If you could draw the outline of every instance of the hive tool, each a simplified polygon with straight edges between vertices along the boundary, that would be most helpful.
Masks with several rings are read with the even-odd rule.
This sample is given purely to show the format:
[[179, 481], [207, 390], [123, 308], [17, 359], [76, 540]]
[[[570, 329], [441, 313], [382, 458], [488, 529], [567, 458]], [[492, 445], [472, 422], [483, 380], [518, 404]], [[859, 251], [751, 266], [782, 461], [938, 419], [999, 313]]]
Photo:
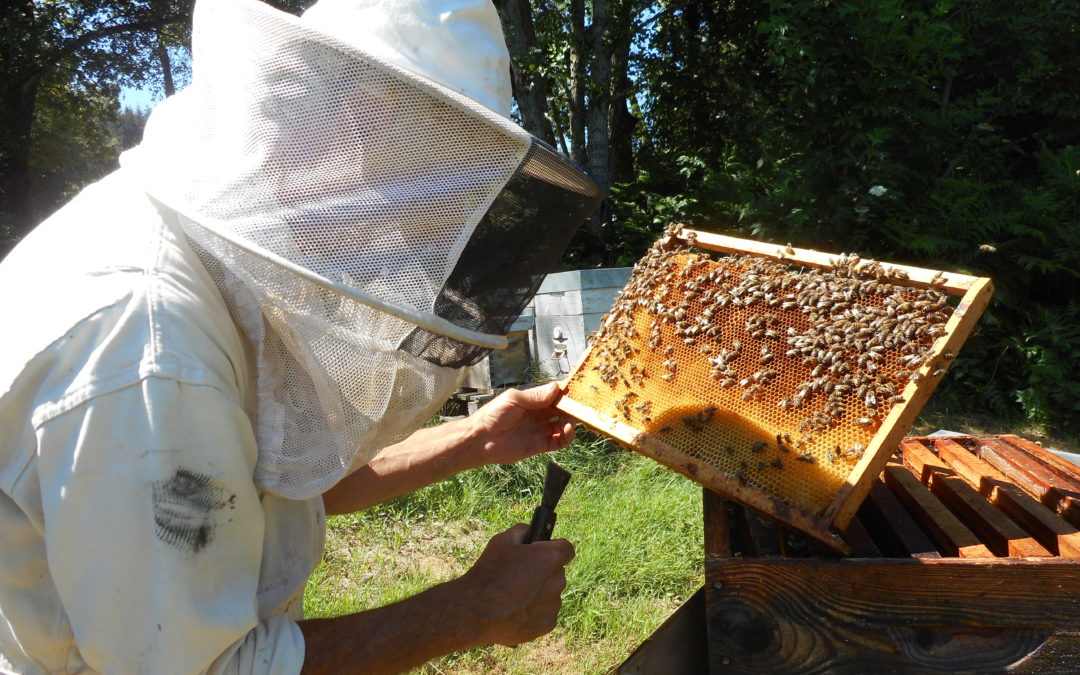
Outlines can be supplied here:
[[556, 513], [555, 509], [571, 477], [570, 473], [553, 461], [548, 461], [541, 503], [534, 511], [526, 543], [550, 540], [556, 520]]

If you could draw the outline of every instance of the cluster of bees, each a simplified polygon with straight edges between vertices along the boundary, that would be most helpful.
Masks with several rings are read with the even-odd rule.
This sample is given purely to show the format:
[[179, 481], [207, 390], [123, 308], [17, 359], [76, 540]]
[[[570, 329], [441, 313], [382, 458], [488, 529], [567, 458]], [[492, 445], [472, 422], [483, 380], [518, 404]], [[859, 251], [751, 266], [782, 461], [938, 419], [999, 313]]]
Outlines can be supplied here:
[[[855, 255], [840, 255], [828, 269], [806, 269], [787, 259], [794, 249], [778, 251], [777, 259], [745, 255], [713, 257], [693, 251], [693, 238], [683, 245], [678, 229], [670, 229], [639, 263], [599, 331], [591, 336], [592, 349], [588, 364], [611, 389], [637, 387], [643, 393], [629, 392], [615, 406], [626, 421], [650, 422], [662, 412], [645, 399], [645, 382], [655, 376], [671, 384], [685, 367], [679, 359], [704, 359], [707, 375], [722, 389], [732, 389], [750, 406], [777, 406], [782, 412], [771, 419], [792, 420], [792, 427], [777, 433], [775, 445], [758, 440], [737, 454], [744, 460], [727, 462], [741, 482], [751, 470], [783, 469], [785, 456], [810, 464], [820, 461], [853, 463], [862, 457], [867, 443], [891, 407], [904, 401], [903, 391], [908, 382], [917, 380], [927, 363], [938, 363], [931, 376], [940, 376], [952, 353], [935, 354], [933, 348], [953, 310], [939, 274], [926, 289], [902, 285], [905, 273]], [[717, 405], [708, 405], [652, 432], [668, 433], [680, 424], [695, 433], [713, 423]], [[845, 424], [861, 429], [860, 442], [822, 444], [814, 440]], [[767, 445], [772, 447], [773, 459], [757, 459]]]

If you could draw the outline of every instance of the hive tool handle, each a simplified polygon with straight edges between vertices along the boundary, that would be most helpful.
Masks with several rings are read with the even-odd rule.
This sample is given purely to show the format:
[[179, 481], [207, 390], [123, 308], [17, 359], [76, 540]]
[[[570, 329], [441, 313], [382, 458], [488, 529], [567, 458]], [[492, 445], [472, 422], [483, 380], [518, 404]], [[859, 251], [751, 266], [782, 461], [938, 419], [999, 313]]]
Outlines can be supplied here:
[[556, 520], [556, 513], [555, 509], [571, 477], [570, 473], [553, 461], [548, 462], [541, 504], [534, 511], [528, 535], [525, 543], [550, 540]]

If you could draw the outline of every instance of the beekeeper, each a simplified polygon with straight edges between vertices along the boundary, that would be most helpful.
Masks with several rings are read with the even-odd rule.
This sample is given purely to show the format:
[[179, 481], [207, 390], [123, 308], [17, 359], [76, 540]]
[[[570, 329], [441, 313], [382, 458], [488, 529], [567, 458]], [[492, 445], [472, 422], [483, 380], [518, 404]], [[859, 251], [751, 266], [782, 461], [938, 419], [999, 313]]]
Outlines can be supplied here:
[[198, 672], [399, 671], [454, 650], [492, 643], [517, 644], [553, 628], [573, 546], [564, 540], [523, 545], [525, 525], [495, 536], [467, 574], [394, 605], [333, 619], [301, 620], [303, 584], [321, 558], [326, 514], [362, 509], [477, 465], [509, 462], [567, 445], [573, 427], [554, 413], [555, 387], [507, 392], [468, 419], [412, 433], [436, 412], [457, 384], [459, 371], [504, 344], [505, 334], [601, 194], [583, 173], [509, 121], [508, 58], [497, 15], [488, 0], [322, 0], [299, 19], [254, 0], [200, 0], [194, 16], [192, 84], [152, 112], [141, 145], [122, 156], [121, 169], [86, 190], [27, 237], [0, 266], [4, 348], [0, 354], [0, 671], [149, 673]]

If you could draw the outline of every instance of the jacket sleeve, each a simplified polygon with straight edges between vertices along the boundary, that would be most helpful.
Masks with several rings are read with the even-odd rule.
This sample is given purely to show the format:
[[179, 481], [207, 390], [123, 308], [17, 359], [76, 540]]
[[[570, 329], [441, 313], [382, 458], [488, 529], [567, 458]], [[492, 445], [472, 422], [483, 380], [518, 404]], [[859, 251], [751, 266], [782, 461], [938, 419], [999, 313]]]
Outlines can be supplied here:
[[250, 422], [238, 404], [216, 388], [153, 377], [96, 397], [38, 425], [39, 467], [48, 566], [83, 660], [95, 671], [116, 672], [299, 673], [304, 657], [304, 641], [298, 625], [282, 612], [260, 621], [258, 601], [265, 515], [252, 476], [257, 453]]

